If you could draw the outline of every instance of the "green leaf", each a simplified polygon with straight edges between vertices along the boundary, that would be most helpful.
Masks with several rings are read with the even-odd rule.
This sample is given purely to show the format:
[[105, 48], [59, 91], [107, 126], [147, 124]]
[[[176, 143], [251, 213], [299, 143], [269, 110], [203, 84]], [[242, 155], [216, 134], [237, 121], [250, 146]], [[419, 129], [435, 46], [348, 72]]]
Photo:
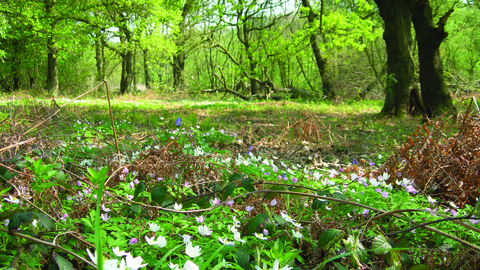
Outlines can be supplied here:
[[244, 268], [248, 264], [250, 259], [250, 255], [247, 250], [243, 249], [239, 249], [241, 250], [237, 250], [234, 254], [234, 258], [237, 264]]
[[326, 246], [341, 233], [341, 231], [336, 229], [328, 229], [324, 231], [323, 231], [319, 238], [318, 243], [319, 246]]
[[167, 192], [168, 188], [165, 186], [161, 186], [163, 187], [157, 187], [151, 191], [151, 199], [155, 202], [160, 206], [161, 206], [165, 199]]
[[333, 262], [333, 263], [337, 269], [342, 270], [348, 270], [349, 268], [344, 266], [337, 262]]
[[432, 268], [427, 265], [421, 264], [417, 264], [419, 265], [415, 265], [409, 268], [409, 270], [428, 270]]
[[382, 235], [376, 235], [374, 239], [372, 244], [372, 248], [376, 254], [383, 255], [388, 253], [392, 247], [388, 242], [388, 240]]
[[222, 196], [222, 199], [225, 201], [232, 193], [233, 195], [234, 188], [235, 190], [236, 184], [234, 182], [230, 183], [230, 184], [226, 186], [225, 191]]
[[55, 228], [55, 224], [52, 219], [51, 219], [46, 215], [42, 213], [34, 212], [35, 215], [38, 219], [40, 223], [45, 229], [49, 231], [53, 231]]
[[242, 187], [246, 190], [250, 192], [251, 192], [255, 191], [255, 187], [252, 185], [253, 181], [253, 180], [249, 178], [246, 178], [242, 180]]
[[143, 183], [138, 183], [140, 184], [137, 184], [134, 192], [134, 196], [133, 200], [136, 201], [137, 201], [139, 194], [145, 190], [145, 185], [144, 187]]
[[11, 217], [10, 222], [8, 226], [9, 231], [16, 230], [20, 227], [21, 223], [28, 223], [32, 220], [33, 214], [32, 212], [23, 212], [21, 213], [16, 213]]
[[234, 181], [243, 179], [245, 175], [243, 175], [236, 173], [232, 173], [234, 174], [230, 175], [229, 179], [230, 181]]
[[405, 253], [401, 253], [400, 256], [401, 260], [404, 264], [409, 265], [413, 264], [413, 262], [409, 255]]
[[268, 215], [263, 213], [262, 214], [258, 214], [250, 223], [248, 227], [247, 234], [247, 236], [252, 236], [253, 233], [258, 231], [258, 230], [261, 224], [262, 226], [268, 218]]
[[59, 255], [55, 253], [54, 252], [53, 257], [57, 264], [59, 268], [59, 270], [71, 270], [73, 269], [73, 265], [67, 260]]
[[317, 210], [321, 208], [323, 206], [327, 204], [329, 202], [326, 200], [320, 200], [316, 198], [315, 197], [312, 203], [312, 208], [313, 210]]
[[12, 173], [14, 174], [10, 173], [10, 172], [7, 168], [3, 167], [0, 166], [0, 179], [6, 180], [10, 180], [11, 179], [19, 173]]
[[142, 209], [141, 206], [137, 205], [131, 205], [129, 209], [133, 212], [137, 214], [141, 214], [140, 213]]
[[337, 192], [334, 192], [332, 195], [332, 197], [338, 199], [342, 200], [346, 200], [347, 199], [345, 195], [341, 193]]
[[280, 216], [274, 213], [273, 216], [273, 217], [277, 223], [281, 226], [283, 226], [287, 223], [288, 223], [287, 221]]
[[400, 254], [395, 250], [390, 250], [390, 252], [386, 257], [387, 262], [392, 266], [391, 269], [401, 269], [401, 267], [399, 267], [401, 260]]

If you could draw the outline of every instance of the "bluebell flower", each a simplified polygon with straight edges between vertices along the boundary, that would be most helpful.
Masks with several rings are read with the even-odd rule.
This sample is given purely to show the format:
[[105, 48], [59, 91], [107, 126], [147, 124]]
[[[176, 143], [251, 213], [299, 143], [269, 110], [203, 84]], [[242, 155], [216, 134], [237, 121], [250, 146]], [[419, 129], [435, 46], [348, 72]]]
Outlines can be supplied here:
[[177, 117], [175, 125], [179, 127], [182, 125], [182, 122], [180, 117]]

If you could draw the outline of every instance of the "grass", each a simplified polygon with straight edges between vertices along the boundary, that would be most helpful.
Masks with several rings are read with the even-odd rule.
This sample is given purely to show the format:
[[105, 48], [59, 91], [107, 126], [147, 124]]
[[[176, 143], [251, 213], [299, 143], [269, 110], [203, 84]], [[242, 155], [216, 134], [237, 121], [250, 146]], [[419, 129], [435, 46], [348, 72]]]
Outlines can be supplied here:
[[[55, 265], [63, 269], [93, 267], [86, 249], [102, 253], [118, 269], [122, 260], [129, 269], [136, 269], [135, 258], [151, 269], [219, 269], [344, 269], [362, 267], [399, 269], [476, 268], [479, 232], [470, 204], [459, 210], [437, 197], [435, 202], [424, 193], [414, 192], [416, 179], [389, 176], [381, 165], [421, 123], [421, 118], [379, 119], [375, 116], [381, 109], [382, 101], [365, 101], [350, 103], [291, 101], [240, 102], [235, 100], [201, 100], [143, 99], [140, 95], [112, 99], [112, 107], [121, 155], [117, 155], [106, 100], [92, 99], [72, 102], [47, 122], [28, 134], [20, 135], [56, 111], [58, 107], [50, 99], [7, 97], [0, 101], [0, 118], [5, 119], [0, 128], [5, 147], [34, 138], [19, 147], [3, 148], [0, 168], [2, 205], [1, 219], [6, 225], [0, 229], [0, 263], [4, 268], [35, 269]], [[130, 255], [116, 256], [115, 247]], [[55, 101], [61, 106], [69, 100], [60, 98]]]

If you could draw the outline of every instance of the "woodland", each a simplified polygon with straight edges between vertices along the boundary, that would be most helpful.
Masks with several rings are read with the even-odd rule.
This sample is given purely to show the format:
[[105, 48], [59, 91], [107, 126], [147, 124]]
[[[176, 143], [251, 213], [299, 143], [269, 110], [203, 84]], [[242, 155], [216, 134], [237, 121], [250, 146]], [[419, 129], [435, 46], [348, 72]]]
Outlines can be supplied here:
[[215, 269], [280, 270], [327, 269], [480, 269], [480, 149], [480, 109], [477, 103], [480, 79], [480, 0], [14, 0], [0, 0], [0, 269], [167, 269], [182, 270]]

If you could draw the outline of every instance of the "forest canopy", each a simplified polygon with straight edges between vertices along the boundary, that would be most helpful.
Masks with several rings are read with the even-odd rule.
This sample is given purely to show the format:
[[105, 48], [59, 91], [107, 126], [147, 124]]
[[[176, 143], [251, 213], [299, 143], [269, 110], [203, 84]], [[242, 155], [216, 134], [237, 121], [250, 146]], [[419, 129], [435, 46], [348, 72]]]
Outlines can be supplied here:
[[[159, 92], [183, 91], [191, 94], [205, 92], [226, 92], [242, 99], [261, 98], [282, 98], [285, 93], [291, 93], [293, 97], [358, 99], [367, 96], [385, 99], [384, 115], [404, 115], [411, 92], [417, 85], [421, 85], [421, 96], [417, 90], [418, 108], [429, 115], [438, 114], [451, 104], [446, 96], [451, 92], [470, 92], [479, 90], [480, 56], [479, 21], [480, 5], [478, 1], [452, 1], [326, 0], [220, 0], [216, 1], [194, 0], [179, 1], [163, 0], [85, 0], [81, 1], [63, 0], [20, 0], [0, 3], [0, 84], [3, 91], [31, 90], [51, 94], [68, 94], [84, 91], [105, 80], [122, 94], [147, 90]], [[435, 58], [436, 64], [429, 67], [426, 63]], [[428, 87], [445, 89], [441, 93]]]

